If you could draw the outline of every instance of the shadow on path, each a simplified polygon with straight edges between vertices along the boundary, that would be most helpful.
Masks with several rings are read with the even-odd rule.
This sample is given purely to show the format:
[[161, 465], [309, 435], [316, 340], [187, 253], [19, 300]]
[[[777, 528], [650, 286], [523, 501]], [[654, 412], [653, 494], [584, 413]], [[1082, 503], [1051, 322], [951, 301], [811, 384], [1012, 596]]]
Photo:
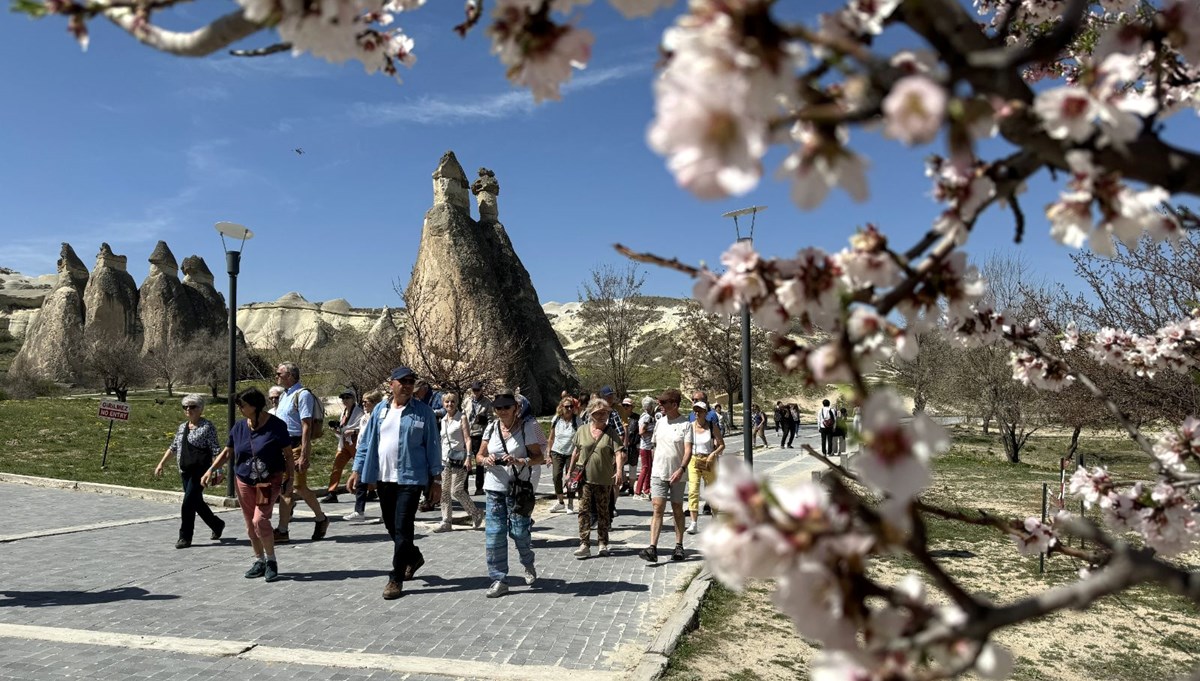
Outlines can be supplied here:
[[122, 601], [153, 601], [179, 599], [178, 595], [162, 594], [152, 594], [145, 589], [137, 587], [123, 587], [101, 591], [0, 591], [0, 596], [5, 597], [0, 602], [0, 607], [40, 607], [101, 604]]
[[386, 576], [390, 573], [385, 570], [333, 570], [302, 573], [280, 573], [279, 581], [309, 582], [330, 581], [341, 581], [349, 579], [370, 578]]

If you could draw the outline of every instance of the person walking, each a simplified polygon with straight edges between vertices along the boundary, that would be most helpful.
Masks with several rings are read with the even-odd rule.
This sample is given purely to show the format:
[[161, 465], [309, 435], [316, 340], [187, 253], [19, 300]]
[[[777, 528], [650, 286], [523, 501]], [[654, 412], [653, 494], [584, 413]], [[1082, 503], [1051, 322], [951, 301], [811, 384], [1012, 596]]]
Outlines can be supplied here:
[[[354, 511], [344, 516], [344, 520], [358, 523], [377, 522], [381, 519], [369, 518], [365, 514], [367, 502], [373, 499], [373, 486], [362, 484], [354, 491], [355, 501]], [[379, 390], [373, 390], [364, 394], [360, 419], [356, 429], [358, 433], [362, 432], [375, 407], [383, 401], [383, 393]], [[357, 457], [357, 444], [354, 451]]]
[[788, 442], [789, 446], [793, 445], [795, 436], [798, 432], [801, 425], [801, 412], [798, 404], [794, 403], [789, 403], [789, 410], [793, 428], [791, 437]]
[[467, 450], [469, 433], [469, 425], [465, 414], [458, 409], [458, 396], [453, 394], [443, 395], [443, 405], [446, 413], [442, 418], [440, 428], [443, 458], [441, 508], [442, 522], [432, 530], [433, 533], [452, 531], [452, 502], [457, 501], [469, 515], [475, 529], [479, 528], [484, 520], [484, 513], [475, 505], [466, 489], [465, 482], [471, 464], [468, 460]]
[[593, 399], [587, 408], [589, 423], [577, 429], [574, 436], [570, 471], [577, 465], [584, 470], [578, 522], [580, 541], [580, 547], [573, 553], [577, 559], [584, 559], [590, 557], [591, 519], [593, 505], [595, 510], [599, 543], [598, 553], [601, 557], [609, 554], [608, 543], [611, 524], [608, 506], [611, 501], [612, 488], [622, 485], [625, 448], [616, 431], [609, 423], [611, 408], [605, 399]]
[[792, 448], [792, 443], [796, 434], [797, 424], [792, 411], [792, 404], [782, 404], [777, 410], [781, 426], [782, 433], [780, 445], [781, 448]]
[[847, 429], [849, 425], [849, 420], [848, 413], [846, 408], [840, 408], [835, 423], [833, 434], [833, 450], [831, 453], [841, 456], [845, 455], [847, 451], [847, 446], [846, 442], [847, 434]]
[[[435, 427], [440, 428], [441, 420], [446, 413], [443, 404], [443, 393], [438, 390], [434, 390], [426, 380], [418, 379], [413, 394], [413, 398], [425, 403], [433, 409], [435, 417]], [[417, 510], [424, 512], [432, 511], [435, 505], [433, 487], [436, 481], [440, 486], [440, 481], [431, 480], [422, 491], [422, 499]]]
[[330, 523], [316, 496], [309, 488], [307, 482], [307, 472], [311, 459], [313, 424], [318, 412], [317, 399], [312, 392], [300, 383], [300, 369], [295, 363], [285, 362], [277, 367], [276, 378], [284, 389], [275, 414], [285, 422], [291, 439], [291, 449], [296, 459], [294, 463], [295, 475], [288, 480], [280, 499], [279, 523], [274, 535], [275, 543], [280, 544], [290, 542], [290, 523], [293, 513], [295, 495], [299, 495], [314, 513], [315, 525], [311, 540], [316, 541], [325, 537]]
[[331, 472], [326, 496], [318, 500], [323, 503], [338, 503], [337, 491], [346, 465], [352, 461], [356, 452], [359, 427], [363, 412], [357, 401], [357, 395], [353, 389], [347, 389], [338, 396], [344, 408], [339, 420], [328, 423], [338, 437], [336, 453]]
[[653, 460], [653, 432], [657, 420], [655, 416], [656, 407], [655, 402], [651, 397], [647, 396], [642, 399], [643, 412], [638, 421], [638, 429], [639, 439], [637, 452], [638, 456], [638, 466], [633, 469], [637, 479], [634, 485], [634, 495], [647, 500], [650, 498], [649, 489], [650, 476]]
[[836, 425], [836, 421], [837, 415], [835, 410], [831, 407], [828, 399], [822, 400], [822, 406], [817, 412], [816, 419], [821, 440], [821, 446], [822, 454], [827, 456], [832, 453], [833, 445], [833, 432]]
[[186, 419], [177, 429], [173, 439], [154, 471], [155, 477], [161, 477], [166, 460], [175, 455], [183, 489], [183, 498], [181, 506], [181, 521], [176, 548], [181, 549], [191, 546], [197, 513], [210, 529], [212, 540], [219, 540], [226, 525], [203, 500], [203, 485], [201, 480], [220, 448], [215, 428], [212, 423], [203, 417], [204, 399], [200, 394], [187, 394], [181, 401]]
[[551, 428], [553, 439], [550, 449], [554, 490], [557, 498], [557, 504], [549, 510], [553, 513], [574, 512], [574, 490], [564, 493], [564, 478], [569, 479], [574, 469], [568, 465], [573, 453], [573, 440], [580, 421], [574, 410], [575, 400], [568, 395], [561, 399], [551, 423]]
[[753, 427], [752, 442], [756, 445], [758, 439], [761, 438], [764, 447], [770, 447], [765, 434], [766, 420], [766, 416], [758, 404], [753, 404], [751, 415]]
[[680, 413], [681, 392], [676, 389], [667, 389], [658, 399], [664, 410], [664, 417], [657, 422], [652, 438], [654, 445], [653, 465], [650, 482], [652, 510], [649, 546], [637, 554], [644, 560], [656, 564], [658, 559], [657, 546], [662, 526], [666, 502], [670, 501], [675, 527], [676, 544], [671, 559], [679, 562], [685, 558], [683, 543], [684, 533], [684, 518], [683, 501], [686, 482], [685, 474], [692, 454], [693, 432], [688, 415]]
[[717, 459], [723, 452], [725, 447], [723, 439], [718, 429], [712, 428], [711, 423], [701, 416], [708, 411], [708, 405], [703, 402], [695, 402], [692, 411], [697, 414], [697, 418], [691, 422], [692, 430], [692, 453], [688, 468], [688, 508], [692, 519], [686, 531], [690, 534], [696, 534], [699, 526], [700, 494], [701, 480], [707, 488], [716, 483], [717, 473]]
[[233, 457], [236, 491], [254, 556], [254, 562], [244, 576], [251, 579], [262, 577], [268, 582], [274, 582], [279, 576], [271, 518], [275, 503], [281, 495], [284, 481], [294, 475], [294, 460], [291, 444], [292, 440], [285, 421], [266, 412], [267, 399], [258, 388], [249, 388], [237, 394], [235, 402], [243, 418], [238, 420], [230, 431], [228, 441], [201, 479], [202, 484], [208, 485], [229, 456]]
[[492, 582], [485, 596], [491, 599], [505, 595], [509, 589], [505, 581], [509, 570], [507, 537], [512, 537], [524, 570], [524, 580], [527, 585], [534, 585], [537, 575], [530, 534], [532, 509], [522, 509], [517, 506], [518, 481], [531, 482], [533, 468], [544, 463], [544, 451], [540, 442], [544, 435], [535, 419], [518, 419], [517, 399], [512, 392], [500, 392], [492, 401], [497, 418], [484, 433], [482, 444], [476, 454], [476, 461], [485, 466], [486, 517], [485, 554], [488, 574]]
[[[470, 438], [468, 452], [473, 453], [478, 451], [482, 441], [482, 435], [485, 429], [492, 420], [493, 407], [490, 399], [484, 395], [482, 382], [476, 381], [470, 385], [470, 393], [464, 403], [463, 410], [467, 418], [470, 428], [469, 432]], [[474, 475], [475, 479], [474, 490], [474, 495], [479, 496], [484, 494], [484, 480], [485, 476], [483, 466], [476, 464]]]
[[403, 595], [403, 582], [412, 580], [416, 572], [426, 561], [415, 543], [415, 518], [422, 491], [433, 476], [440, 475], [443, 467], [440, 441], [435, 413], [429, 405], [413, 397], [416, 375], [409, 367], [395, 368], [390, 376], [392, 397], [375, 408], [362, 431], [348, 488], [355, 493], [360, 484], [375, 485], [379, 498], [382, 516], [389, 536], [393, 542], [392, 570], [382, 594], [385, 600], [397, 599]]

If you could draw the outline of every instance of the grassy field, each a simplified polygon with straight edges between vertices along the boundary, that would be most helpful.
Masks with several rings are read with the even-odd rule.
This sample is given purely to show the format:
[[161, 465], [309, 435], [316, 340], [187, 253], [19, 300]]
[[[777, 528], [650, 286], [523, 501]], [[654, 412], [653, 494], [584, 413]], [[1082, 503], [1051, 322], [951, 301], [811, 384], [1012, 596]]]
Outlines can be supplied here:
[[[162, 478], [156, 479], [152, 472], [171, 440], [176, 429], [185, 419], [179, 400], [186, 391], [176, 391], [175, 397], [167, 398], [165, 391], [130, 394], [130, 421], [114, 423], [106, 468], [100, 466], [109, 422], [96, 417], [100, 396], [61, 397], [0, 401], [0, 441], [6, 454], [0, 459], [0, 472], [160, 489], [179, 489], [180, 479], [169, 462]], [[315, 442], [310, 484], [317, 486], [327, 480], [337, 438], [328, 432]], [[227, 425], [226, 402], [207, 405], [204, 416], [213, 422], [223, 440]]]
[[[1084, 612], [1065, 612], [1003, 631], [996, 639], [1012, 651], [1018, 661], [1012, 678], [1018, 681], [1135, 680], [1179, 677], [1200, 665], [1200, 611], [1195, 604], [1156, 587], [1143, 586], [1101, 601]], [[818, 649], [794, 635], [791, 624], [771, 606], [772, 583], [755, 583], [739, 594], [715, 585], [701, 613], [699, 630], [687, 635], [672, 659], [668, 679], [692, 681], [807, 678], [809, 661]], [[980, 434], [978, 428], [957, 428], [952, 449], [935, 460], [935, 484], [923, 498], [942, 506], [984, 510], [1007, 516], [1023, 517], [1040, 513], [1042, 482], [1050, 483], [1053, 514], [1060, 458], [1070, 439], [1064, 434], [1049, 433], [1034, 436], [1020, 464], [1007, 464], [999, 438]], [[1010, 540], [988, 529], [932, 519], [929, 524], [931, 545], [940, 563], [971, 591], [995, 602], [1008, 602], [1075, 579], [1082, 565], [1058, 555], [1047, 561], [1045, 574], [1039, 573], [1037, 558], [1021, 558]], [[1116, 432], [1085, 436], [1080, 445], [1089, 465], [1104, 464], [1122, 481], [1149, 478], [1148, 459]], [[880, 579], [891, 582], [918, 568], [914, 560], [898, 557], [875, 561], [874, 569]], [[1193, 552], [1178, 561], [1194, 570], [1200, 567], [1200, 555]]]

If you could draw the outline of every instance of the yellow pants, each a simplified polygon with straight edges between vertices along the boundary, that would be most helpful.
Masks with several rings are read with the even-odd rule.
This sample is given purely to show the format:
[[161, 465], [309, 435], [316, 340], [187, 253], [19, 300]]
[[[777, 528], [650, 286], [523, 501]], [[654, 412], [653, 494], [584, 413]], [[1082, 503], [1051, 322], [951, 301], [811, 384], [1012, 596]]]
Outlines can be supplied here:
[[703, 480], [706, 487], [714, 484], [717, 478], [716, 467], [715, 461], [711, 464], [709, 470], [701, 472], [695, 466], [696, 458], [693, 458], [688, 467], [688, 509], [695, 514], [699, 511], [700, 501], [700, 481]]

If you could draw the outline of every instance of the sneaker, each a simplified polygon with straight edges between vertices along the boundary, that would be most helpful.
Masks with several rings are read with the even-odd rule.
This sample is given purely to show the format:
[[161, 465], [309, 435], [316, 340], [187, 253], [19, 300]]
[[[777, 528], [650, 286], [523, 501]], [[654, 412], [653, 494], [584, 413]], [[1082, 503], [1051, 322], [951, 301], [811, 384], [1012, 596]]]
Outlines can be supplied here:
[[416, 561], [406, 567], [404, 577], [406, 581], [412, 580], [417, 570], [419, 570], [425, 563], [423, 556], [418, 556]]
[[590, 546], [586, 544], [581, 544], [579, 548], [577, 548], [572, 554], [578, 559], [585, 559], [591, 556]]
[[222, 535], [225, 528], [225, 524], [223, 521], [219, 521], [220, 523], [216, 529], [213, 529], [210, 538], [215, 541], [220, 539]]
[[656, 546], [651, 546], [644, 549], [638, 553], [638, 556], [644, 560], [651, 563], [657, 563], [658, 559]]
[[325, 537], [330, 524], [330, 520], [328, 516], [326, 516], [321, 520], [316, 522], [312, 537], [312, 541], [317, 541], [322, 539]]
[[566, 512], [569, 514], [577, 514], [577, 512], [573, 505], [574, 504], [568, 504]]
[[286, 544], [290, 542], [289, 532], [281, 532], [277, 527], [273, 532], [274, 544]]
[[534, 566], [527, 566], [524, 570], [524, 579], [527, 585], [531, 586], [536, 582], [537, 578], [537, 574], [536, 570]]
[[180, 538], [175, 544], [175, 549], [180, 549], [187, 548], [191, 546], [191, 541], [186, 539]]
[[485, 594], [487, 598], [497, 598], [504, 595], [508, 592], [508, 586], [501, 580], [494, 581]]
[[485, 520], [485, 515], [481, 513], [475, 517], [473, 521], [473, 525], [474, 529], [479, 529], [483, 524]]
[[277, 580], [279, 576], [277, 562], [273, 560], [267, 560], [266, 563], [264, 576], [266, 582], [272, 582]]
[[712, 516], [712, 510], [710, 504], [704, 503], [702, 510], [702, 514]]
[[566, 507], [562, 502], [558, 503], [550, 509], [550, 513], [566, 513]]
[[350, 513], [343, 516], [343, 521], [354, 522], [359, 522], [363, 521], [366, 517], [364, 513], [354, 511]]
[[403, 594], [402, 589], [402, 583], [390, 578], [382, 593], [383, 600], [392, 600], [400, 598]]
[[244, 574], [244, 578], [252, 579], [262, 577], [265, 575], [266, 569], [266, 561], [263, 559], [257, 559], [252, 565], [250, 569]]
[[685, 560], [685, 555], [684, 548], [682, 544], [677, 544], [672, 552], [671, 561], [681, 561]]
[[442, 533], [451, 531], [452, 527], [451, 523], [447, 522], [443, 522], [431, 529], [431, 533]]
[[334, 493], [328, 493], [323, 497], [317, 500], [322, 504], [331, 503], [338, 503], [338, 496]]
[[599, 544], [598, 555], [602, 557], [605, 557], [609, 556], [609, 548], [607, 544]]
[[689, 524], [686, 530], [687, 533], [693, 535], [697, 533], [698, 525], [698, 521], [693, 521], [689, 523]]

